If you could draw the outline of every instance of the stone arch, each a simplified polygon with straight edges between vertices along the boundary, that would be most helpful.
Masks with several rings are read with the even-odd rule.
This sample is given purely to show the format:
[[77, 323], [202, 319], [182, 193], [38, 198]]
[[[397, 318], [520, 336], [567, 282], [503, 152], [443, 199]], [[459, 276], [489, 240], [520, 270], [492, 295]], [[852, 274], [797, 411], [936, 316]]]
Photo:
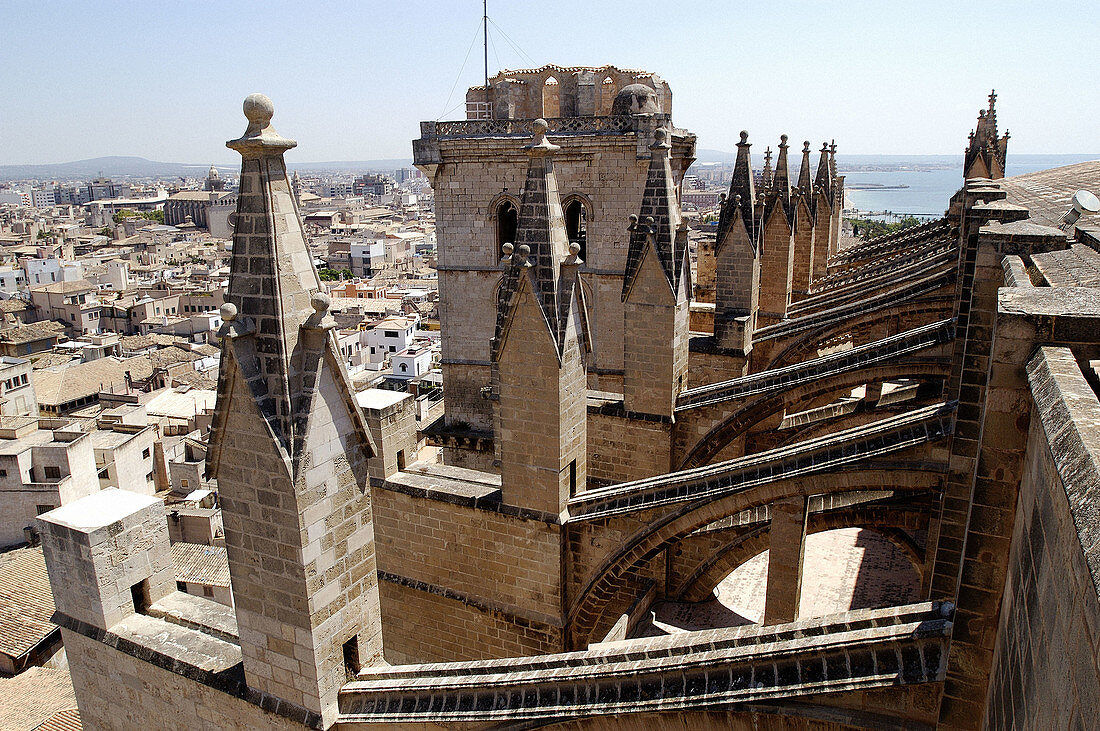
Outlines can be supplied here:
[[891, 469], [852, 469], [780, 480], [748, 490], [683, 505], [643, 524], [634, 534], [627, 537], [610, 556], [606, 557], [572, 599], [568, 615], [570, 642], [573, 647], [585, 647], [617, 592], [630, 582], [630, 575], [663, 550], [694, 531], [730, 515], [791, 497], [838, 494], [852, 491], [887, 490], [898, 492], [930, 491], [941, 488], [943, 474], [937, 467], [920, 462], [913, 464], [898, 463]]
[[575, 241], [579, 243], [581, 247], [579, 255], [582, 260], [587, 261], [587, 227], [592, 220], [592, 204], [589, 198], [583, 194], [573, 193], [564, 197], [561, 202], [567, 236], [571, 243]]
[[[676, 464], [679, 470], [707, 464], [727, 446], [764, 420], [796, 404], [808, 402], [816, 398], [869, 383], [876, 383], [893, 378], [907, 377], [917, 380], [946, 379], [950, 372], [950, 364], [942, 360], [920, 360], [876, 365], [844, 372], [819, 380], [812, 380], [802, 386], [784, 389], [755, 398], [739, 406], [731, 406], [729, 414], [689, 447], [677, 444], [677, 450], [682, 455]], [[710, 420], [716, 416], [713, 406], [700, 408], [700, 418]], [[692, 420], [687, 410], [679, 419], [679, 429], [686, 429]]]
[[[812, 514], [807, 521], [806, 535], [845, 528], [855, 528], [875, 530], [904, 554], [919, 576], [924, 572], [924, 552], [908, 532], [927, 528], [929, 513], [925, 510], [854, 506], [843, 510]], [[679, 582], [673, 598], [682, 601], [702, 601], [708, 599], [718, 585], [734, 570], [768, 548], [769, 524], [765, 523], [735, 537], [695, 569], [690, 576]]]
[[601, 84], [600, 97], [600, 105], [599, 114], [602, 116], [609, 116], [616, 92], [617, 87], [613, 79], [609, 76], [605, 76]]
[[560, 116], [560, 82], [553, 76], [548, 76], [543, 84], [542, 93], [542, 116], [545, 118], [555, 118]]
[[503, 254], [501, 249], [505, 243], [514, 243], [518, 228], [518, 216], [520, 208], [520, 200], [514, 196], [504, 193], [500, 193], [489, 204], [488, 217], [493, 222], [495, 246], [492, 263], [497, 263]]
[[[799, 319], [793, 319], [774, 334], [763, 333], [763, 337], [754, 342], [754, 356], [753, 371], [772, 369], [817, 357], [817, 350], [828, 341], [848, 333], [859, 333], [866, 336], [852, 344], [857, 345], [953, 316], [954, 294], [937, 295], [929, 293], [912, 299], [829, 319], [814, 314], [806, 317], [821, 320], [796, 329]], [[892, 330], [885, 328], [896, 320], [898, 324]], [[944, 287], [951, 287], [952, 283], [945, 283]], [[757, 353], [764, 354], [757, 359]]]

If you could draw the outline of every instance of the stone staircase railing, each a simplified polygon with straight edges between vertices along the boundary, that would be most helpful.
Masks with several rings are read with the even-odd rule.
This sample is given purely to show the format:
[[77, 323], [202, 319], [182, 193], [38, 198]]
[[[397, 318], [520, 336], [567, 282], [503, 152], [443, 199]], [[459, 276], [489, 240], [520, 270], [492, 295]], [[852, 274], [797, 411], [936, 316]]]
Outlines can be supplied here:
[[953, 629], [954, 607], [951, 603], [927, 602], [883, 609], [863, 610], [771, 626], [749, 626], [701, 631], [595, 645], [584, 651], [482, 661], [396, 666], [366, 670], [340, 690], [338, 726], [349, 729], [385, 724], [438, 724], [521, 725], [594, 715], [725, 709], [734, 704], [847, 690], [874, 689], [942, 681], [946, 674], [947, 644]]
[[798, 364], [765, 371], [684, 391], [679, 398], [675, 410], [679, 412], [724, 401], [786, 388], [810, 380], [815, 380], [917, 352], [952, 340], [955, 335], [954, 320], [948, 319], [920, 327], [845, 351], [828, 355]]
[[775, 481], [833, 470], [939, 440], [953, 432], [955, 402], [946, 402], [914, 409], [903, 414], [825, 436], [719, 463], [583, 492], [568, 500], [569, 524], [602, 519], [656, 507], [721, 497]]

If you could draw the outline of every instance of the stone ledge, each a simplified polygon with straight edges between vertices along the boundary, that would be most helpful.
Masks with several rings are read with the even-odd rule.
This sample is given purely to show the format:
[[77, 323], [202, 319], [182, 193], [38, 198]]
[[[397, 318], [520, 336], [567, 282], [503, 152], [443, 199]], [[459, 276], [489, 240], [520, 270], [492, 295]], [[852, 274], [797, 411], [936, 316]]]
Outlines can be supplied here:
[[436, 470], [434, 465], [430, 468], [423, 468], [414, 472], [399, 472], [384, 480], [372, 480], [372, 486], [422, 499], [433, 500], [460, 506], [511, 516], [522, 519], [539, 521], [551, 525], [561, 524], [559, 516], [535, 510], [508, 505], [502, 502], [502, 495], [498, 476], [469, 470], [462, 471], [495, 479], [499, 482], [492, 484], [488, 481], [476, 481], [460, 478], [452, 474]]
[[[133, 615], [106, 631], [56, 611], [51, 620], [66, 630], [79, 634], [137, 659], [242, 700], [274, 714], [302, 724], [308, 728], [320, 729], [324, 727], [320, 716], [302, 707], [249, 687], [246, 683], [239, 646], [218, 639], [198, 631], [142, 615]], [[201, 650], [191, 646], [195, 644], [211, 653], [204, 655]]]
[[951, 604], [926, 603], [882, 610], [865, 610], [770, 627], [757, 626], [686, 633], [666, 637], [605, 643], [585, 651], [524, 658], [402, 666], [367, 670], [340, 692], [341, 728], [378, 723], [544, 720], [600, 714], [724, 707], [734, 703], [827, 692], [943, 681], [954, 610]]
[[1100, 597], [1100, 404], [1094, 391], [1083, 375], [1073, 354], [1069, 349], [1045, 346], [1040, 348], [1027, 364], [1027, 373], [1036, 408], [1036, 414], [1045, 433], [1049, 448], [1066, 494], [1083, 555], [1092, 577], [1094, 590]]

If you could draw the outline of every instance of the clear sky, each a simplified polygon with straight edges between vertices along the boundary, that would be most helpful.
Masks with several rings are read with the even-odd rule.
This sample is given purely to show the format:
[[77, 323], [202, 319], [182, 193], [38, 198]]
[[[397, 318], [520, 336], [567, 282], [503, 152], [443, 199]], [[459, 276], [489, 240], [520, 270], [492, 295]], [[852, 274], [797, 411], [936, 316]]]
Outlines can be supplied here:
[[[739, 129], [749, 129], [754, 142], [774, 144], [782, 132], [794, 140], [836, 138], [842, 153], [959, 154], [991, 87], [998, 89], [998, 122], [1012, 132], [1011, 153], [1100, 153], [1096, 133], [1100, 110], [1095, 55], [1087, 49], [1100, 34], [1100, 4], [1093, 2], [858, 1], [813, 2], [721, 0], [648, 3], [635, 0], [490, 0], [490, 71], [549, 63], [643, 68], [660, 74], [673, 88], [675, 123], [698, 133], [700, 148], [733, 150]], [[276, 129], [300, 142], [291, 159], [301, 162], [409, 157], [420, 119], [461, 118], [465, 88], [482, 80], [480, 0], [321, 2], [212, 2], [0, 2], [0, 164], [61, 162], [107, 155], [132, 155], [172, 162], [236, 162], [223, 143], [244, 131], [241, 100], [257, 90], [274, 99]]]

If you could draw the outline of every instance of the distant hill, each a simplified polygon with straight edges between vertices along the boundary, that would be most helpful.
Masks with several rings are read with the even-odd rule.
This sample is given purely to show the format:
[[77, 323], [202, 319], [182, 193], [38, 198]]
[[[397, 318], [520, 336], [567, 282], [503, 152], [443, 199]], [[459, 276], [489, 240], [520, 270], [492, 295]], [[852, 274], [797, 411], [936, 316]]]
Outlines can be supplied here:
[[[109, 156], [71, 162], [33, 165], [0, 165], [0, 180], [65, 180], [90, 179], [101, 175], [113, 178], [146, 178], [203, 177], [211, 163], [191, 164], [153, 161], [133, 156]], [[412, 165], [411, 159], [382, 159], [361, 161], [340, 161], [309, 163], [288, 162], [288, 169], [301, 171], [316, 171], [349, 172], [375, 170], [390, 171]], [[238, 170], [240, 162], [215, 163], [222, 170]]]

